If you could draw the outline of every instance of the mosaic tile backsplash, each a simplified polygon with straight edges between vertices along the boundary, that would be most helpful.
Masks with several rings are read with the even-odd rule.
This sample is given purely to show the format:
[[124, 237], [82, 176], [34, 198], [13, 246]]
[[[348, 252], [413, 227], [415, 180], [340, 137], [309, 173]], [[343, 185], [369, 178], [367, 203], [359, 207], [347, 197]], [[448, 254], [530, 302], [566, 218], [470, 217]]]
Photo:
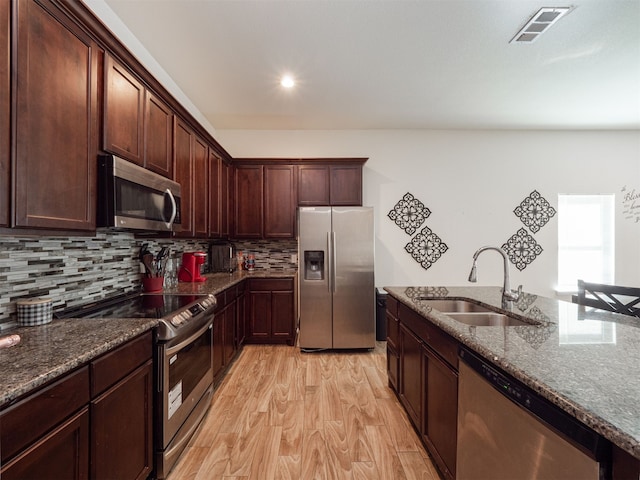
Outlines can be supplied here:
[[[170, 246], [173, 255], [180, 255], [182, 251], [206, 250], [208, 243], [184, 240], [160, 240], [138, 239], [130, 232], [97, 232], [96, 237], [0, 237], [0, 329], [15, 320], [16, 300], [33, 297], [52, 297], [54, 310], [73, 306], [121, 294], [139, 290], [141, 274], [138, 252], [143, 243], [147, 244], [152, 253], [157, 253], [163, 244]], [[296, 268], [296, 264], [291, 262], [291, 255], [297, 253], [297, 240], [285, 241], [261, 241], [237, 243], [236, 248], [256, 255], [256, 268]]]

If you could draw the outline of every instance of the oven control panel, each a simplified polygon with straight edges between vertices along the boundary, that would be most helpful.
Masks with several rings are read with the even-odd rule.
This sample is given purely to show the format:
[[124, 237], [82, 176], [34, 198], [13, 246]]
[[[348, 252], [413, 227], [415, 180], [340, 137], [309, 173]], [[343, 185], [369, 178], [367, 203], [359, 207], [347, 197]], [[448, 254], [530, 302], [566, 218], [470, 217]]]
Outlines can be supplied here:
[[169, 321], [174, 327], [179, 327], [193, 318], [201, 314], [214, 307], [216, 303], [215, 297], [211, 296], [212, 297], [207, 297], [172, 316]]

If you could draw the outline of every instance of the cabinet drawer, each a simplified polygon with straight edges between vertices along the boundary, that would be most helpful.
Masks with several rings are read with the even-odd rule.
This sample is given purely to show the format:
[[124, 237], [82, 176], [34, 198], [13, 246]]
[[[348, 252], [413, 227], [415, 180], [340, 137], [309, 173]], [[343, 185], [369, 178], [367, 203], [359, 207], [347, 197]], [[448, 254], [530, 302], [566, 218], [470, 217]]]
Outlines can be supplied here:
[[91, 362], [91, 394], [92, 398], [98, 395], [152, 357], [152, 332], [148, 331], [124, 345], [104, 355], [98, 359]]
[[0, 415], [0, 442], [2, 446], [1, 457], [3, 463], [10, 458], [35, 441], [89, 402], [89, 369], [85, 366], [31, 395], [5, 410]]
[[225, 290], [215, 295], [216, 301], [216, 306], [214, 310], [216, 313], [220, 311], [226, 306], [227, 302], [227, 290]]
[[251, 279], [249, 282], [249, 291], [288, 291], [293, 290], [293, 279]]
[[400, 322], [404, 324], [416, 334], [422, 341], [428, 345], [455, 369], [458, 370], [458, 353], [457, 355], [458, 342], [424, 317], [403, 304], [399, 304], [399, 314]]
[[432, 331], [430, 335], [429, 346], [437, 353], [457, 371], [458, 369], [458, 342], [437, 327], [432, 325], [430, 325]]

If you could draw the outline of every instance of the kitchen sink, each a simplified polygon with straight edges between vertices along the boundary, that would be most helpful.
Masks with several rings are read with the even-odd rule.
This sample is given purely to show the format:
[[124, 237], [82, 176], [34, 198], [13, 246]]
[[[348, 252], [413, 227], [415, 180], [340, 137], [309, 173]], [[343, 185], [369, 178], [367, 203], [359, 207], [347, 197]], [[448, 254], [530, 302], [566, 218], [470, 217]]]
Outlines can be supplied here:
[[538, 322], [522, 320], [514, 317], [477, 304], [469, 301], [457, 299], [433, 299], [426, 297], [421, 297], [418, 299], [424, 301], [423, 306], [428, 306], [461, 323], [472, 326], [532, 326], [541, 325]]
[[441, 312], [445, 313], [462, 312], [460, 313], [475, 312], [493, 313], [493, 310], [487, 308], [471, 302], [464, 300], [440, 299], [431, 299], [427, 297], [420, 297], [419, 300], [424, 300], [423, 306], [429, 306]]
[[493, 312], [471, 313], [463, 313], [443, 312], [444, 314], [461, 323], [472, 326], [531, 326], [536, 324], [520, 320], [516, 318], [503, 314]]

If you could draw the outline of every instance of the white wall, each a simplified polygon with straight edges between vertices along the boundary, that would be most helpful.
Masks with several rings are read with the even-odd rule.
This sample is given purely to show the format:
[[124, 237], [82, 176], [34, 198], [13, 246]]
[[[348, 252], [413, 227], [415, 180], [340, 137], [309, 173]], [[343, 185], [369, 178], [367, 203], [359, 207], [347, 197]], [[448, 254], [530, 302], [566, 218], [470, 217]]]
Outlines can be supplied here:
[[[616, 197], [616, 284], [640, 287], [640, 224], [622, 214], [622, 188], [640, 190], [640, 131], [593, 132], [556, 131], [276, 131], [217, 130], [216, 139], [235, 157], [368, 157], [364, 172], [364, 203], [376, 208], [376, 285], [466, 285], [473, 252], [482, 245], [500, 246], [523, 225], [512, 211], [535, 189], [557, 209], [557, 194], [562, 193], [614, 193]], [[411, 237], [394, 224], [386, 215], [407, 191], [411, 193], [433, 212], [425, 223], [448, 245], [448, 251], [426, 271], [403, 248]], [[557, 213], [548, 224], [532, 235], [545, 251], [522, 272], [510, 265], [513, 286], [523, 283], [525, 291], [548, 296], [554, 295], [557, 278]], [[499, 285], [502, 281], [502, 261], [496, 252], [487, 252], [480, 257], [478, 265], [479, 285]]]

